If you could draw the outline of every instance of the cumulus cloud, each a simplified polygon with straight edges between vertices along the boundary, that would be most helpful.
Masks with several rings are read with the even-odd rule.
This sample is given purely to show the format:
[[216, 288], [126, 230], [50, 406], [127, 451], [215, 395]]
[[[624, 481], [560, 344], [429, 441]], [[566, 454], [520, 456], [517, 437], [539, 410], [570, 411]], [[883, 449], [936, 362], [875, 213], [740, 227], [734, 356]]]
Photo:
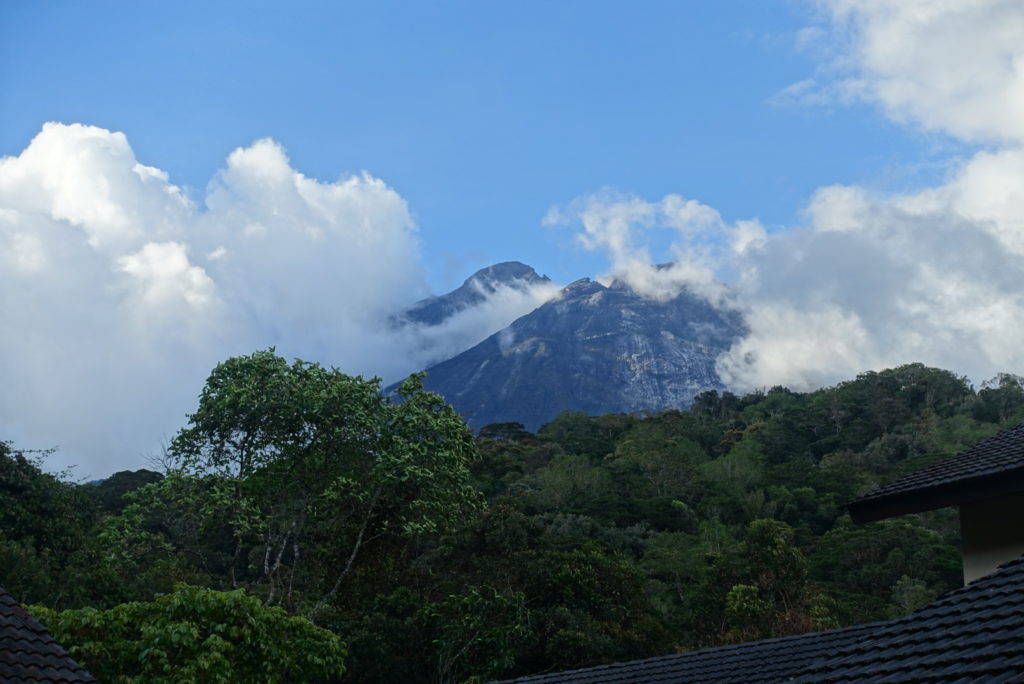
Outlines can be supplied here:
[[[876, 103], [894, 120], [968, 141], [998, 144], [954, 166], [950, 177], [939, 186], [901, 194], [887, 194], [841, 185], [820, 188], [806, 203], [806, 226], [766, 234], [758, 224], [726, 223], [708, 207], [680, 214], [693, 229], [680, 231], [672, 244], [699, 283], [713, 275], [734, 279], [737, 300], [744, 309], [750, 332], [719, 359], [718, 370], [726, 382], [739, 391], [779, 384], [806, 390], [851, 377], [860, 372], [916, 361], [953, 370], [980, 382], [1002, 371], [1024, 372], [1024, 290], [1024, 109], [1024, 15], [1018, 2], [991, 0], [956, 2], [922, 0], [821, 0], [823, 23], [801, 32], [797, 40], [807, 49], [817, 49], [825, 63], [816, 76], [791, 85], [778, 96], [815, 104], [860, 100]], [[582, 200], [580, 241], [585, 247], [606, 249], [614, 269], [645, 271], [649, 227], [657, 217], [667, 224], [665, 206], [681, 206], [682, 200], [647, 202], [634, 197], [620, 197], [607, 201]]]
[[949, 134], [961, 140], [1018, 144], [1024, 141], [1024, 14], [1017, 0], [816, 0], [824, 23], [801, 32], [797, 43], [816, 53], [823, 63], [817, 78], [801, 80], [785, 88], [779, 96], [809, 103], [861, 100], [876, 103], [894, 120]]
[[[103, 475], [123, 467], [141, 467], [184, 422], [211, 367], [226, 357], [276, 345], [280, 353], [337, 365], [347, 372], [396, 379], [420, 367], [422, 357], [415, 331], [394, 335], [388, 318], [425, 292], [414, 223], [404, 200], [381, 180], [366, 174], [323, 183], [293, 170], [282, 147], [268, 139], [233, 151], [200, 202], [190, 199], [162, 170], [139, 163], [124, 135], [91, 126], [50, 123], [19, 156], [0, 157], [0, 300], [4, 317], [0, 332], [0, 354], [5, 390], [0, 401], [1, 437], [24, 447], [60, 446], [51, 467], [81, 464], [79, 475]], [[467, 340], [507, 324], [524, 304], [501, 292], [452, 323]]]
[[1024, 268], [1020, 253], [1009, 250], [991, 224], [974, 221], [957, 211], [955, 202], [936, 206], [934, 196], [926, 201], [921, 195], [940, 195], [947, 187], [913, 195], [884, 198], [870, 196], [860, 188], [832, 187], [817, 191], [807, 210], [811, 227], [779, 234], [745, 256], [741, 289], [751, 333], [720, 359], [719, 368], [725, 380], [740, 390], [782, 384], [806, 390], [863, 372], [915, 361], [955, 370], [977, 380], [1024, 367], [1024, 354], [1014, 342], [1024, 331], [1024, 299], [1019, 287]]
[[751, 334], [720, 360], [720, 372], [740, 389], [781, 383], [808, 389], [865, 370], [914, 361], [950, 368], [979, 381], [1001, 371], [1021, 372], [1024, 356], [1015, 342], [1024, 330], [1024, 305], [1019, 286], [1024, 270], [1024, 97], [1024, 16], [1018, 2], [995, 0], [952, 2], [925, 0], [819, 0], [824, 24], [800, 33], [803, 46], [818, 46], [825, 61], [817, 78], [792, 85], [783, 93], [810, 103], [858, 99], [878, 104], [891, 119], [970, 142], [997, 143], [1000, 148], [978, 152], [955, 168], [947, 183], [915, 192], [885, 196], [852, 185], [819, 188], [805, 208], [809, 227], [780, 234], [748, 253], [742, 272]]
[[[610, 260], [610, 271], [604, 276], [605, 280], [619, 278], [641, 295], [661, 300], [673, 297], [684, 287], [702, 294], [713, 301], [721, 302], [727, 293], [715, 275], [728, 251], [740, 253], [764, 240], [765, 231], [756, 219], [727, 224], [716, 210], [695, 200], [672, 194], [653, 202], [631, 195], [606, 190], [578, 198], [565, 207], [552, 207], [544, 219], [544, 224], [580, 226], [576, 236], [577, 242], [588, 251], [604, 251]], [[668, 245], [664, 252], [668, 261], [660, 266], [653, 263], [651, 243], [667, 236]]]
[[[682, 219], [683, 230], [673, 224], [665, 210], [689, 204], [674, 195], [652, 203], [633, 197], [585, 197], [574, 203], [582, 245], [607, 251], [613, 276], [623, 278], [640, 293], [660, 299], [674, 294], [683, 286], [708, 296], [717, 305], [742, 309], [750, 332], [718, 360], [718, 371], [726, 383], [737, 392], [782, 384], [803, 391], [852, 377], [859, 373], [915, 361], [953, 370], [980, 381], [1002, 371], [1019, 372], [1024, 368], [1024, 351], [1018, 342], [1024, 335], [1024, 251], [1012, 183], [1024, 182], [1024, 167], [993, 185], [977, 182], [977, 176], [988, 176], [991, 167], [1015, 169], [1016, 151], [976, 157], [945, 185], [906, 195], [878, 196], [854, 185], [819, 188], [805, 208], [808, 225], [767, 235], [758, 222], [726, 222], [712, 209], [695, 203], [690, 205], [698, 224]], [[655, 226], [674, 231], [669, 251], [681, 258], [668, 269], [652, 268], [650, 232]], [[728, 290], [717, 283], [726, 278], [733, 280]]]
[[[340, 366], [344, 371], [394, 379], [484, 338], [553, 295], [549, 288], [495, 288], [479, 306], [463, 310], [440, 326], [394, 328], [393, 316], [425, 292], [414, 223], [404, 200], [381, 180], [366, 174], [323, 183], [295, 171], [281, 146], [267, 139], [234, 151], [201, 198], [191, 198], [160, 169], [139, 162], [124, 135], [90, 126], [47, 124], [22, 153], [0, 159], [0, 370], [6, 386], [0, 404], [0, 437], [27, 447], [61, 446], [54, 467], [82, 462], [81, 475], [104, 475], [119, 467], [137, 467], [182, 425], [210, 368], [223, 358], [276, 344], [281, 353]], [[777, 96], [805, 103], [871, 102], [897, 122], [989, 147], [955, 166], [945, 183], [913, 192], [886, 194], [855, 186], [823, 186], [806, 202], [806, 226], [767, 233], [757, 220], [727, 220], [714, 208], [677, 194], [654, 200], [604, 190], [551, 210], [544, 223], [575, 225], [580, 246], [608, 254], [608, 277], [621, 277], [645, 296], [666, 299], [685, 286], [724, 306], [743, 306], [750, 332], [719, 360], [719, 371], [736, 391], [778, 384], [807, 389], [898, 363], [920, 361], [984, 379], [1000, 371], [1023, 372], [1024, 254], [1024, 16], [1016, 0], [819, 0], [821, 22], [799, 33], [801, 48], [817, 53], [823, 67]]]

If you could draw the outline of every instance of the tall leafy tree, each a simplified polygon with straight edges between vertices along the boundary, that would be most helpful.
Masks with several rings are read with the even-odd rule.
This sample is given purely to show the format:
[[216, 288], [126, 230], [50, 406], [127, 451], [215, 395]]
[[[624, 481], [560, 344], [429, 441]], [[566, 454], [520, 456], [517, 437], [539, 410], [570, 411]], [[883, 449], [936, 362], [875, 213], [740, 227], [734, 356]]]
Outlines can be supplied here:
[[84, 587], [68, 579], [89, 564], [86, 552], [89, 531], [97, 516], [96, 507], [84, 489], [43, 471], [42, 467], [49, 452], [24, 452], [0, 440], [0, 583], [24, 601], [39, 601], [54, 605], [68, 605], [83, 600]]
[[232, 587], [247, 585], [262, 593], [267, 604], [279, 604], [312, 617], [338, 593], [364, 548], [383, 537], [413, 535], [448, 528], [479, 505], [479, 496], [470, 483], [468, 465], [476, 453], [471, 431], [439, 396], [423, 390], [420, 376], [412, 376], [399, 386], [395, 403], [381, 392], [380, 381], [347, 376], [336, 369], [298, 360], [290, 364], [270, 350], [228, 360], [215, 367], [203, 390], [197, 411], [169, 446], [170, 476], [138, 497], [141, 506], [160, 513], [161, 528], [178, 547], [187, 547], [216, 574], [228, 577]]

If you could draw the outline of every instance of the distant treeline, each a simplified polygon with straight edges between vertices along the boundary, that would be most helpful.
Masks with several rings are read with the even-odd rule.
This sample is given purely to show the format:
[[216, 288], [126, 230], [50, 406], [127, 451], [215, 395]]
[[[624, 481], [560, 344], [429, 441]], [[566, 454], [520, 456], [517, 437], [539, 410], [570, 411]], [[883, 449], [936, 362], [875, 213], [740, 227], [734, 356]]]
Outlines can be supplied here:
[[467, 682], [570, 668], [898, 617], [961, 583], [957, 512], [945, 510], [866, 525], [853, 525], [843, 505], [880, 484], [954, 453], [1024, 418], [1024, 386], [1017, 376], [1001, 375], [977, 391], [956, 374], [915, 364], [861, 376], [828, 389], [799, 394], [780, 387], [747, 395], [701, 393], [690, 409], [641, 416], [564, 413], [534, 434], [513, 423], [489, 425], [474, 435], [442, 399], [423, 390], [417, 375], [401, 385], [401, 404], [382, 395], [379, 384], [299, 361], [289, 364], [271, 350], [228, 360], [214, 369], [191, 420], [167, 449], [167, 472], [121, 472], [98, 484], [74, 484], [42, 472], [41, 457], [0, 442], [0, 584], [34, 610], [83, 664], [104, 681], [258, 681]]

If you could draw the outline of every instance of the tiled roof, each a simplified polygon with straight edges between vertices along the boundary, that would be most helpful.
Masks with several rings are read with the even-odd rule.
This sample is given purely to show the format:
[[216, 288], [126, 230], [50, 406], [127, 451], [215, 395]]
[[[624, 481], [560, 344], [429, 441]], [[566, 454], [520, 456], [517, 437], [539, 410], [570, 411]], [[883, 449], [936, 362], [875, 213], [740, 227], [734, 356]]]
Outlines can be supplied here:
[[804, 669], [803, 674], [793, 681], [802, 683], [943, 682], [962, 684], [986, 682], [1024, 682], [1024, 558], [1006, 564], [999, 571], [952, 592], [907, 617], [881, 624], [867, 638], [839, 649], [832, 657], [819, 661]]
[[521, 678], [507, 681], [528, 684], [663, 684], [693, 682], [715, 684], [784, 681], [807, 665], [831, 653], [864, 637], [875, 625], [863, 625], [844, 629], [771, 639], [622, 663]]
[[1024, 424], [1003, 431], [961, 452], [957, 455], [882, 486], [849, 504], [849, 509], [855, 520], [864, 521], [958, 504], [984, 496], [991, 496], [1024, 490]]
[[839, 630], [761, 641], [682, 654], [510, 680], [524, 684], [604, 684], [613, 682], [661, 684], [747, 682], [791, 682], [795, 684], [859, 684], [928, 682], [950, 684], [1024, 682], [1024, 557], [1003, 566], [999, 571], [951, 592], [907, 617]]
[[30, 616], [6, 591], [0, 588], [0, 681], [13, 684], [29, 683], [34, 684], [44, 683], [67, 684], [97, 681], [76, 662], [71, 657], [52, 637], [43, 625]]

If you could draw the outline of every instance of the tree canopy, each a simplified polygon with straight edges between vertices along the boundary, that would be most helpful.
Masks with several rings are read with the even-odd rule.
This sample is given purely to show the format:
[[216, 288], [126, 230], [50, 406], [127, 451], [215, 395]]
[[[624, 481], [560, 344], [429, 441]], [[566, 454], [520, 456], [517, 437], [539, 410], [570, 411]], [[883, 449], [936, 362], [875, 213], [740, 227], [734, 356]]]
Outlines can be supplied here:
[[348, 376], [337, 370], [298, 360], [290, 364], [270, 350], [226, 360], [213, 370], [202, 392], [198, 409], [168, 448], [169, 476], [139, 493], [134, 512], [146, 510], [140, 520], [160, 517], [159, 534], [175, 548], [192, 547], [202, 571], [229, 578], [230, 588], [245, 586], [263, 596], [266, 602], [312, 617], [337, 593], [365, 547], [378, 541], [450, 529], [483, 502], [470, 482], [469, 465], [477, 453], [472, 433], [446, 402], [424, 390], [417, 374], [399, 385], [395, 402], [381, 392], [380, 381]]
[[157, 596], [152, 602], [129, 602], [104, 611], [88, 608], [57, 613], [44, 607], [31, 607], [36, 617], [47, 624], [55, 638], [98, 680], [115, 684], [147, 684], [191, 682], [207, 684], [313, 682], [340, 677], [344, 672], [345, 646], [339, 637], [300, 618], [290, 617], [280, 608], [264, 606], [259, 600], [240, 591], [222, 592], [181, 585], [171, 594]]
[[534, 434], [513, 423], [488, 426], [474, 436], [450, 407], [412, 376], [389, 396], [379, 383], [303, 361], [288, 362], [271, 350], [226, 360], [214, 369], [188, 422], [168, 446], [164, 472], [119, 473], [96, 486], [44, 473], [40, 454], [0, 443], [0, 583], [34, 610], [103, 680], [158, 681], [171, 670], [205, 681], [252, 679], [247, 668], [262, 663], [269, 681], [450, 682], [485, 681], [898, 617], [961, 583], [956, 512], [946, 509], [868, 525], [854, 525], [842, 506], [862, 492], [959, 451], [1024, 418], [1024, 384], [1014, 376], [1000, 376], [976, 390], [956, 374], [915, 364], [859, 376], [836, 386], [804, 394], [779, 387], [742, 396], [715, 392], [701, 394], [690, 409], [639, 415], [564, 414]]

